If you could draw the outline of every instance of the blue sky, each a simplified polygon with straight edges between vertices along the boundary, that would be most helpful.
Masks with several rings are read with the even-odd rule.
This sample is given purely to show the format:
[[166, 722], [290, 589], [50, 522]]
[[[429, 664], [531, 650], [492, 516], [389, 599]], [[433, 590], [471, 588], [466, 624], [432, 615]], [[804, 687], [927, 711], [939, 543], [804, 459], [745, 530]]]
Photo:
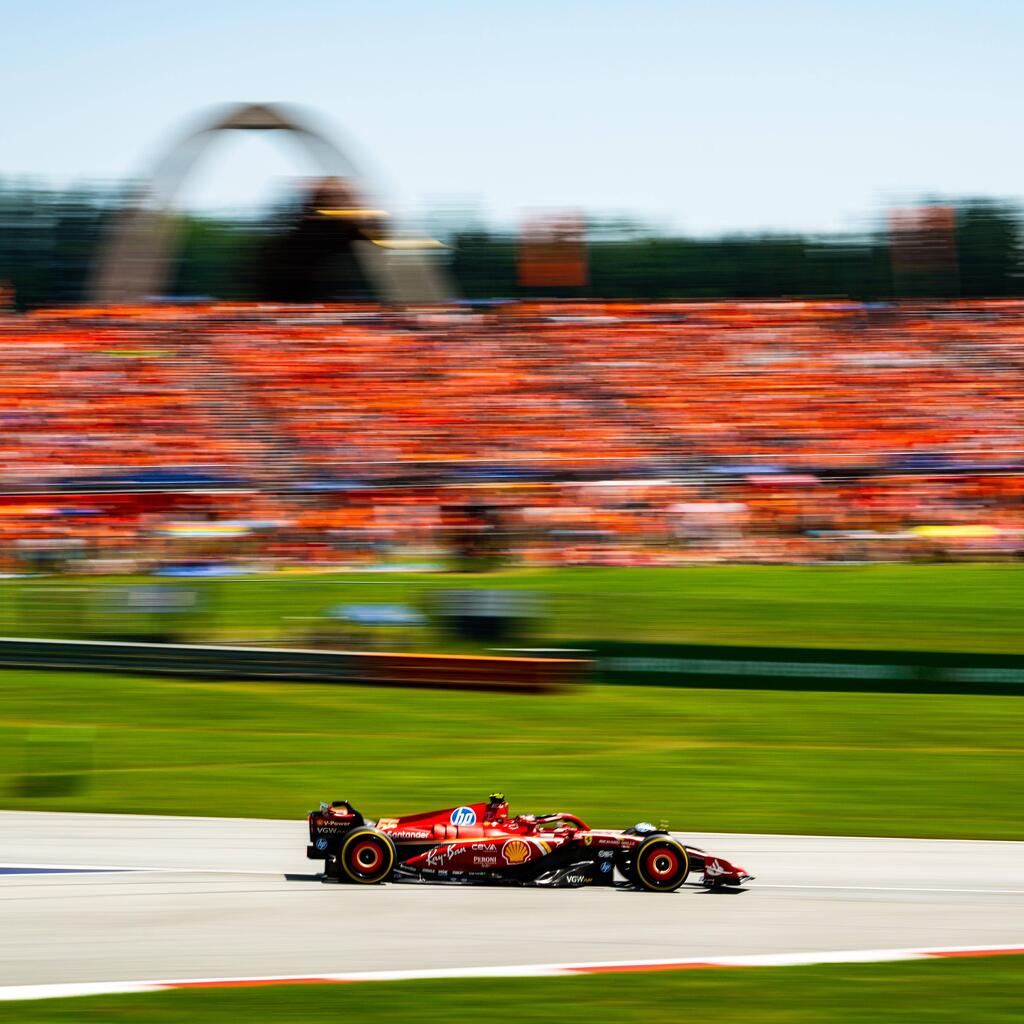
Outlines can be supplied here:
[[[1024, 196], [1024, 131], [1018, 101], [1024, 94], [1024, 2], [742, 2], [523, 0], [501, 4], [479, 0], [379, 0], [369, 3], [246, 0], [82, 0], [63, 2], [0, 0], [0, 176], [31, 175], [56, 182], [117, 179], [141, 171], [205, 106], [232, 101], [286, 101], [306, 107], [346, 141], [377, 175], [384, 199], [402, 209], [472, 208], [488, 219], [514, 220], [532, 208], [574, 207], [595, 213], [626, 214], [694, 233], [767, 228], [827, 230], [863, 227], [878, 210], [928, 194]], [[242, 206], [265, 199], [303, 166], [287, 148], [254, 134], [234, 137], [212, 153], [186, 191], [189, 206]]]

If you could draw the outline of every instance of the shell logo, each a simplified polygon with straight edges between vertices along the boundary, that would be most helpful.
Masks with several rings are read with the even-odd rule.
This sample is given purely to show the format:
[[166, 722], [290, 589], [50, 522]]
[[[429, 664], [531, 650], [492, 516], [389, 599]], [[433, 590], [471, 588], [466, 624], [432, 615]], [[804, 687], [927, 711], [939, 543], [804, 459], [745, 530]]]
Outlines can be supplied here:
[[532, 851], [530, 845], [520, 839], [512, 839], [506, 841], [503, 845], [501, 851], [503, 858], [511, 865], [516, 865], [521, 864], [530, 858]]

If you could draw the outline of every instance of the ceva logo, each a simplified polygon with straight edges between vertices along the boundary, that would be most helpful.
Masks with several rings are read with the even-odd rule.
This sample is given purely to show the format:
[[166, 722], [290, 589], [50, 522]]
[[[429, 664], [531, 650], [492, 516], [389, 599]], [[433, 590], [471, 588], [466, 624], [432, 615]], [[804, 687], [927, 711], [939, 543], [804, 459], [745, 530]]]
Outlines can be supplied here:
[[516, 865], [524, 863], [531, 855], [531, 848], [527, 843], [520, 839], [512, 839], [505, 842], [502, 847], [501, 852], [504, 859], [511, 865]]
[[453, 810], [450, 816], [450, 823], [455, 826], [468, 826], [475, 825], [477, 820], [476, 814], [471, 807], [462, 806]]

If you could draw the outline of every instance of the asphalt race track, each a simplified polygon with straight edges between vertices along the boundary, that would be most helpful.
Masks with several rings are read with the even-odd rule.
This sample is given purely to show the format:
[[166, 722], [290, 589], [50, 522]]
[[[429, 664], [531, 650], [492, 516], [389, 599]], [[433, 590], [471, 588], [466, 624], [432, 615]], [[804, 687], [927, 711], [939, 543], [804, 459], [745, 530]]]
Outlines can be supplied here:
[[0, 812], [0, 986], [67, 982], [312, 974], [326, 972], [463, 967], [913, 947], [1024, 944], [1024, 843], [853, 838], [685, 834], [684, 838], [742, 864], [758, 878], [740, 893], [709, 893], [692, 884], [672, 896], [620, 890], [539, 890], [408, 884], [364, 887], [323, 884], [316, 863], [305, 860], [306, 822]]

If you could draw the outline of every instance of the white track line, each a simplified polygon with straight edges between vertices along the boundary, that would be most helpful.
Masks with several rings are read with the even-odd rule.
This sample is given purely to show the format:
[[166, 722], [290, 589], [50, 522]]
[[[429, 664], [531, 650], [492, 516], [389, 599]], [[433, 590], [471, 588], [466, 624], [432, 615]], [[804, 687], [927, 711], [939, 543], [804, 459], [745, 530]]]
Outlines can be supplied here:
[[47, 864], [28, 863], [22, 862], [0, 862], [0, 870], [7, 868], [20, 868], [36, 870], [73, 871], [152, 873], [169, 873], [202, 874], [282, 877], [287, 874], [298, 874], [309, 873], [296, 869], [249, 869], [193, 866], [135, 866]]
[[143, 868], [128, 866], [65, 864], [52, 864], [26, 863], [22, 861], [16, 862], [0, 862], [0, 869], [25, 869], [29, 871], [80, 871], [84, 872], [91, 871], [132, 872], [164, 869]]
[[0, 1001], [17, 1001], [106, 994], [130, 994], [177, 989], [251, 987], [297, 984], [328, 984], [407, 980], [527, 977], [569, 977], [584, 974], [618, 973], [732, 967], [775, 967], [846, 963], [874, 963], [977, 956], [1024, 955], [1024, 946], [999, 945], [993, 946], [933, 947], [898, 949], [880, 949], [716, 956], [692, 960], [643, 960], [497, 966], [359, 972], [348, 974], [276, 975], [224, 978], [67, 983], [0, 987]]
[[999, 844], [1024, 846], [1024, 840], [980, 838], [967, 839], [963, 838], [888, 836], [865, 836], [771, 833], [732, 833], [692, 832], [680, 833], [672, 832], [673, 835], [692, 838], [710, 837], [716, 839], [798, 839], [831, 840], [850, 841], [931, 843], [972, 844]]
[[798, 889], [821, 890], [897, 892], [946, 893], [1017, 895], [1024, 895], [1024, 890], [1016, 889], [939, 888], [919, 887], [889, 886], [834, 885], [786, 883], [758, 883], [751, 888], [764, 889]]

